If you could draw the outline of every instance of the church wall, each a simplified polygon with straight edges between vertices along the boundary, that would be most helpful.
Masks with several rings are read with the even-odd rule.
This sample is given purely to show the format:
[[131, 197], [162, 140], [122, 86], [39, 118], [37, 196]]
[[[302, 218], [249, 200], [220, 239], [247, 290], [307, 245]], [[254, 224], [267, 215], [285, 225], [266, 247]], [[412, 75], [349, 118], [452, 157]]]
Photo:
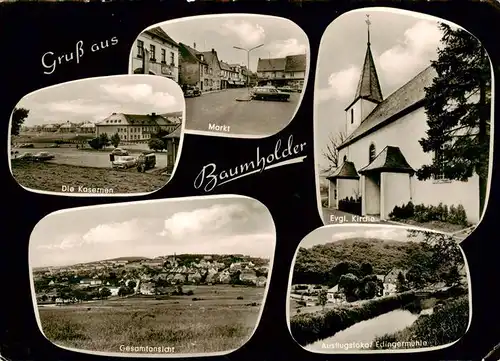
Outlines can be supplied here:
[[358, 195], [360, 195], [359, 188], [359, 180], [355, 179], [337, 179], [338, 194], [337, 198], [339, 199], [337, 200], [342, 200], [346, 198], [351, 198], [349, 197], [357, 198]]
[[[348, 136], [360, 125], [362, 119], [366, 118], [376, 106], [378, 104], [362, 99], [360, 99], [350, 107], [346, 112], [346, 130]], [[353, 122], [351, 125], [351, 109], [354, 110], [353, 118]]]
[[381, 173], [381, 193], [382, 197], [381, 210], [381, 219], [389, 219], [389, 213], [393, 210], [395, 206], [401, 206], [409, 202], [411, 198], [411, 186], [409, 174], [401, 173]]
[[380, 212], [380, 187], [376, 184], [374, 180], [369, 177], [363, 176], [364, 180], [364, 184], [365, 188], [363, 196], [364, 201], [364, 206], [363, 215], [378, 215]]
[[336, 180], [332, 181], [328, 181], [329, 186], [328, 191], [328, 208], [338, 208], [337, 200], [335, 196], [336, 184]]
[[[424, 153], [418, 141], [426, 135], [427, 126], [424, 108], [422, 107], [408, 114], [348, 146], [339, 151], [339, 158], [343, 159], [346, 154], [348, 160], [354, 162], [357, 171], [369, 164], [369, 147], [372, 142], [375, 146], [377, 155], [387, 146], [398, 146], [412, 168], [416, 170], [425, 164], [431, 164], [433, 153]], [[412, 200], [415, 204], [422, 203], [427, 205], [447, 204], [448, 206], [462, 204], [471, 222], [477, 222], [479, 218], [479, 185], [477, 176], [472, 177], [466, 182], [455, 181], [447, 182], [431, 180], [418, 181], [414, 175], [412, 179]], [[365, 208], [368, 215], [370, 206], [368, 201]]]

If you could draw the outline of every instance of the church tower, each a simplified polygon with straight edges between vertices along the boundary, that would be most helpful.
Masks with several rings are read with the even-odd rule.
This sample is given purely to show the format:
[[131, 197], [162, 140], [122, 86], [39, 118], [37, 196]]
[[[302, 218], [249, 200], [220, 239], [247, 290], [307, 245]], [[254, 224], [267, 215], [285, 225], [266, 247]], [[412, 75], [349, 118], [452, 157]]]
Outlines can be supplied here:
[[383, 99], [380, 85], [371, 49], [370, 36], [370, 27], [371, 23], [368, 16], [366, 21], [368, 33], [367, 49], [366, 52], [364, 62], [354, 98], [350, 105], [345, 109], [346, 113], [346, 131], [348, 137]]

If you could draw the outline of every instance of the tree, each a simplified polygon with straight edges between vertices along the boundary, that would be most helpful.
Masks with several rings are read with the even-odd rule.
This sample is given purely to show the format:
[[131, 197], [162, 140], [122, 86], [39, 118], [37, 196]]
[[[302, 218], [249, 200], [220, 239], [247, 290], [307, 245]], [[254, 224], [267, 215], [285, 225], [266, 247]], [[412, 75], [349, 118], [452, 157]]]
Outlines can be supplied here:
[[424, 152], [428, 153], [432, 152], [436, 155], [431, 163], [423, 166], [417, 170], [417, 177], [421, 180], [429, 179], [437, 174], [441, 174], [446, 178], [452, 180], [465, 180], [475, 173], [479, 176], [479, 188], [480, 210], [483, 211], [487, 185], [489, 155], [491, 104], [491, 72], [489, 59], [484, 49], [477, 39], [465, 30], [459, 29], [452, 29], [449, 25], [439, 24], [443, 34], [441, 41], [443, 47], [438, 50], [437, 60], [432, 62], [432, 66], [438, 73], [432, 85], [425, 90], [425, 109], [428, 119], [427, 137], [419, 141]]
[[365, 276], [372, 275], [373, 273], [373, 268], [371, 264], [367, 262], [363, 262], [361, 265], [360, 270], [360, 275], [364, 277]]
[[341, 160], [339, 158], [338, 153], [338, 147], [344, 142], [347, 137], [345, 132], [340, 132], [335, 135], [330, 134], [327, 145], [322, 154], [326, 161], [328, 165], [322, 170], [328, 173], [334, 170], [341, 164]]
[[376, 282], [372, 281], [369, 281], [364, 284], [364, 290], [363, 288], [364, 294], [364, 299], [370, 299], [374, 298], [377, 294], [377, 290], [378, 290]]
[[89, 141], [88, 142], [89, 146], [93, 149], [98, 150], [102, 149], [103, 147], [101, 143], [99, 138], [97, 137], [95, 138], [94, 138]]
[[118, 291], [118, 296], [122, 297], [128, 294], [129, 294], [129, 290], [125, 287], [120, 287]]
[[112, 135], [110, 139], [111, 144], [116, 148], [120, 143], [121, 139], [118, 133], [116, 133]]
[[156, 138], [152, 138], [148, 141], [148, 145], [150, 149], [156, 151], [160, 151], [164, 149], [165, 148], [165, 144], [164, 143], [161, 139]]
[[22, 125], [28, 116], [29, 114], [29, 110], [24, 108], [15, 108], [12, 114], [11, 131], [11, 136], [15, 136], [19, 135], [20, 129]]
[[48, 298], [47, 295], [43, 294], [45, 295], [42, 295], [41, 299], [43, 302], [47, 301]]
[[408, 290], [407, 283], [405, 276], [404, 277], [403, 273], [399, 272], [397, 277], [396, 288], [396, 292], [400, 293]]
[[101, 133], [99, 137], [99, 141], [101, 145], [101, 147], [105, 147], [109, 145], [110, 143], [110, 141], [108, 137], [107, 133]]
[[323, 289], [319, 292], [318, 297], [318, 304], [324, 308], [327, 302], [327, 291]]
[[339, 285], [339, 289], [342, 289], [347, 299], [353, 299], [357, 297], [356, 295], [360, 281], [354, 274], [350, 273], [346, 274], [345, 274], [340, 277], [338, 285]]
[[138, 285], [137, 284], [135, 281], [131, 280], [130, 280], [127, 285], [129, 288], [134, 289], [136, 289], [134, 288]]
[[106, 286], [99, 291], [99, 296], [101, 299], [105, 299], [111, 296], [111, 291]]

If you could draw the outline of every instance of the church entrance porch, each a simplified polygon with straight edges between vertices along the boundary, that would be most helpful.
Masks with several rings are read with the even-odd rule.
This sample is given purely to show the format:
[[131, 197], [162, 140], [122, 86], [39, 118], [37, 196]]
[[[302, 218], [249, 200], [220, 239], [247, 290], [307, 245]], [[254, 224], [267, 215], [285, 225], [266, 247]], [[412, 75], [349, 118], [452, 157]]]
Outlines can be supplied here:
[[362, 215], [378, 215], [382, 221], [389, 219], [389, 215], [395, 206], [400, 206], [407, 203], [411, 200], [411, 181], [414, 171], [407, 162], [404, 156], [398, 147], [387, 146], [375, 157], [371, 163], [359, 171], [361, 175], [362, 209]]
[[359, 181], [359, 176], [356, 170], [354, 163], [345, 160], [331, 175], [325, 178], [329, 181], [328, 207], [355, 214], [361, 215]]

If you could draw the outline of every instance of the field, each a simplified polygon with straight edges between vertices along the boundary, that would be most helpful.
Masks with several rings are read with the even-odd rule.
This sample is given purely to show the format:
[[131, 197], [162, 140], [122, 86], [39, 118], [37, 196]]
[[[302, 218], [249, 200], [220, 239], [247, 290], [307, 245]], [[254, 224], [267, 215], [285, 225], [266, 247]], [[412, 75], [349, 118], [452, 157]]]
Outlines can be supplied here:
[[66, 306], [39, 307], [40, 322], [45, 336], [57, 345], [91, 351], [120, 352], [120, 346], [156, 346], [175, 347], [175, 354], [229, 351], [238, 348], [248, 340], [256, 326], [264, 294], [264, 288], [220, 286], [194, 286], [184, 288], [184, 292], [191, 288], [195, 294], [191, 296], [173, 296], [163, 300], [145, 296], [121, 299], [89, 302]]
[[164, 186], [168, 181], [168, 176], [164, 175], [137, 172], [135, 168], [129, 171], [121, 171], [104, 168], [83, 167], [60, 164], [43, 163], [24, 161], [12, 161], [12, 172], [14, 177], [19, 184], [25, 187], [37, 190], [61, 192], [63, 186], [70, 186], [75, 188], [74, 193], [82, 193], [78, 189], [79, 186], [90, 188], [112, 189], [113, 194], [143, 193], [156, 191]]
[[39, 144], [53, 144], [57, 141], [77, 141], [86, 142], [90, 140], [96, 136], [93, 134], [82, 134], [77, 136], [75, 133], [37, 133], [22, 133], [18, 136], [14, 136], [12, 140], [16, 143], [31, 143], [36, 145]]

